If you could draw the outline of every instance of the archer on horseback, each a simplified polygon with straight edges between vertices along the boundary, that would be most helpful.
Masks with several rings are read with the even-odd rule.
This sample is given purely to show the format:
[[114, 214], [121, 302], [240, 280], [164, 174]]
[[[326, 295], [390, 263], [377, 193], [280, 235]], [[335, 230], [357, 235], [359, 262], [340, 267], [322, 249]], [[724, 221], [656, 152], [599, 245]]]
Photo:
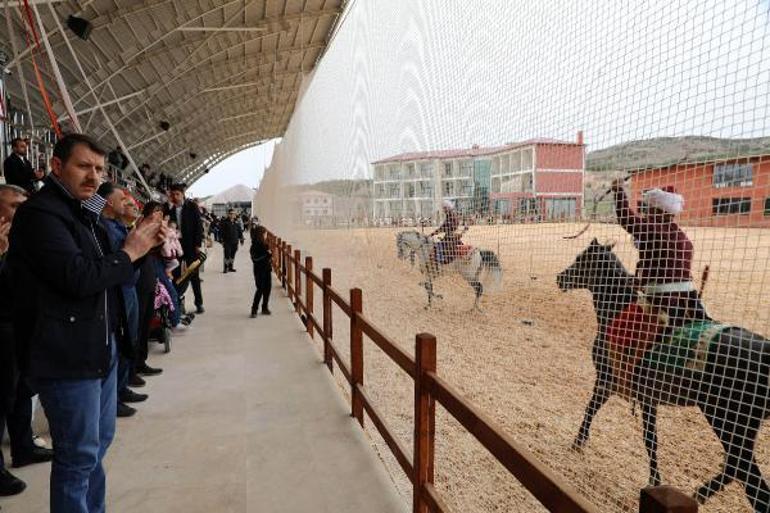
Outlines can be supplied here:
[[636, 284], [641, 291], [652, 314], [656, 315], [667, 332], [688, 322], [710, 320], [693, 280], [691, 271], [693, 251], [693, 244], [674, 219], [684, 208], [684, 198], [670, 186], [646, 191], [643, 195], [643, 211], [639, 214], [632, 211], [621, 179], [617, 179], [611, 184], [614, 193], [616, 215], [619, 223], [633, 238], [639, 254], [636, 270]]
[[441, 264], [450, 264], [456, 257], [458, 253], [458, 247], [461, 243], [461, 238], [464, 231], [458, 231], [461, 219], [454, 206], [450, 200], [444, 200], [442, 204], [442, 208], [445, 218], [441, 225], [427, 236], [432, 237], [443, 232], [444, 237], [435, 244], [435, 250], [431, 257], [431, 262], [437, 270]]

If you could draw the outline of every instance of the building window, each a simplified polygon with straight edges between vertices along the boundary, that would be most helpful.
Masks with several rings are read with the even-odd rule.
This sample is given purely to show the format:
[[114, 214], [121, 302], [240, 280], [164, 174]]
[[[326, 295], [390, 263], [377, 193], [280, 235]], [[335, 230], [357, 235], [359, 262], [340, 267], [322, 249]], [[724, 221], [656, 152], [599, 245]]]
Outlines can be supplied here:
[[764, 206], [764, 215], [766, 216], [770, 216], [770, 197], [769, 197], [765, 199]]
[[714, 215], [743, 214], [749, 213], [751, 210], [751, 198], [714, 198], [712, 201], [712, 211]]
[[423, 178], [432, 178], [433, 174], [433, 163], [431, 162], [424, 162], [420, 164], [420, 177]]
[[453, 182], [449, 181], [445, 181], [444, 183], [443, 181], [443, 193], [444, 197], [453, 196]]
[[521, 170], [529, 170], [533, 168], [533, 151], [531, 148], [522, 151]]
[[452, 177], [452, 163], [451, 161], [449, 162], [445, 162], [444, 165], [444, 177]]
[[472, 160], [463, 160], [460, 165], [460, 176], [465, 178], [466, 177], [472, 177], [473, 173], [474, 165]]
[[713, 175], [713, 183], [714, 187], [743, 187], [752, 186], [753, 164], [715, 164]]
[[412, 164], [407, 164], [406, 169], [407, 174], [406, 177], [408, 179], [412, 179], [416, 177], [415, 164], [411, 163]]

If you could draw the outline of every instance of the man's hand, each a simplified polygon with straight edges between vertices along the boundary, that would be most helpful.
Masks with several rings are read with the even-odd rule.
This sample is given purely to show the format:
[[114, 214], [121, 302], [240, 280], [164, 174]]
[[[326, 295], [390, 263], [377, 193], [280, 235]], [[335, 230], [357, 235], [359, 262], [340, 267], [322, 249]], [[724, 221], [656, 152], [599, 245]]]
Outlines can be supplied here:
[[0, 255], [4, 254], [8, 251], [9, 247], [9, 241], [8, 237], [10, 230], [11, 226], [11, 222], [6, 220], [5, 218], [0, 218]]
[[132, 231], [128, 235], [124, 243], [123, 251], [127, 253], [131, 261], [134, 262], [148, 253], [153, 248], [163, 243], [166, 238], [169, 228], [164, 225], [160, 211], [151, 216], [139, 220]]

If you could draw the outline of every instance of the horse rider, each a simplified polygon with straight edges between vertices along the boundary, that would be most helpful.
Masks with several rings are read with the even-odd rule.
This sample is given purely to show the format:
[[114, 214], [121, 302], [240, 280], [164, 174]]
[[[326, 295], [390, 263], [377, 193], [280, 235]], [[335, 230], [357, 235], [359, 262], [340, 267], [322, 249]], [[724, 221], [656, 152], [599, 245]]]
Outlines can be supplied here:
[[634, 239], [639, 255], [636, 271], [636, 284], [643, 292], [645, 302], [655, 310], [662, 324], [672, 327], [681, 326], [690, 320], [711, 320], [694, 285], [691, 271], [694, 246], [687, 235], [674, 220], [684, 207], [684, 198], [670, 186], [644, 191], [641, 213], [634, 213], [630, 208], [628, 198], [623, 187], [623, 179], [616, 179], [611, 183], [614, 194], [616, 215], [619, 223]]
[[435, 264], [447, 264], [453, 261], [457, 253], [456, 248], [460, 243], [462, 234], [457, 231], [460, 225], [460, 217], [450, 200], [444, 200], [442, 206], [445, 218], [442, 224], [428, 236], [432, 237], [440, 233], [444, 234], [443, 239], [436, 243], [433, 257]]

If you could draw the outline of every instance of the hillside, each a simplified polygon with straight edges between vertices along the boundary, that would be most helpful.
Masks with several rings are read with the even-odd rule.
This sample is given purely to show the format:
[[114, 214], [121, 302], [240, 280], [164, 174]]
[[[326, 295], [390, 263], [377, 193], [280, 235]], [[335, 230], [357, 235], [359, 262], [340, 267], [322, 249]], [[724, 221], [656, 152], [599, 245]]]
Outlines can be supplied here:
[[659, 166], [683, 162], [694, 162], [719, 158], [770, 153], [770, 137], [746, 139], [729, 139], [699, 136], [686, 136], [682, 137], [663, 137], [629, 142], [590, 152], [586, 155], [586, 171], [609, 171]]

